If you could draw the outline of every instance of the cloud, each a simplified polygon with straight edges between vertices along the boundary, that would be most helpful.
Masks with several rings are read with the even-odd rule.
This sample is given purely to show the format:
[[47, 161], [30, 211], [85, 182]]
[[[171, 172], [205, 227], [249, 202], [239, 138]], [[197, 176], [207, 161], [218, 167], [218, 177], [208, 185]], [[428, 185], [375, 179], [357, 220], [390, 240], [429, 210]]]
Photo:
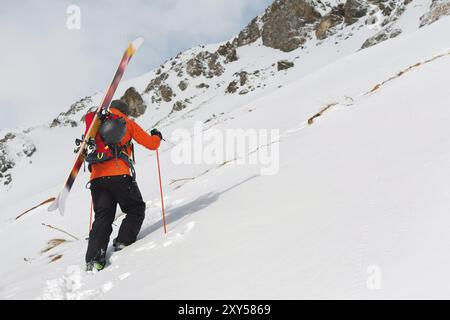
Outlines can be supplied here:
[[[110, 0], [92, 1], [54, 1], [50, 0], [13, 2], [4, 0], [0, 0], [0, 38], [2, 42], [0, 53], [0, 100], [9, 101], [16, 107], [17, 121], [9, 125], [29, 126], [49, 121], [59, 113], [68, 109], [71, 103], [85, 96], [101, 90], [108, 84], [125, 45], [137, 36], [143, 36], [146, 40], [139, 54], [127, 71], [125, 78], [137, 76], [152, 69], [177, 53], [196, 45], [228, 40], [240, 31], [253, 17], [262, 12], [272, 0], [160, 0], [146, 1], [142, 0], [114, 1]], [[77, 4], [81, 10], [81, 30], [69, 30], [66, 26], [67, 6]]]

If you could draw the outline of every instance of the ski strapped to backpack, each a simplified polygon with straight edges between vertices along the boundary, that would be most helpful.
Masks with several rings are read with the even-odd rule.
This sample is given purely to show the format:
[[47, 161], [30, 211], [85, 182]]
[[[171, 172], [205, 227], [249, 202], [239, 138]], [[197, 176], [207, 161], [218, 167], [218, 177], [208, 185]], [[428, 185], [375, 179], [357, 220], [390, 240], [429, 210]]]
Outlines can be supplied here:
[[[99, 129], [95, 137], [88, 140], [87, 143], [86, 153], [84, 159], [88, 164], [88, 168], [91, 173], [92, 169], [92, 165], [109, 161], [115, 159], [119, 159], [125, 162], [130, 169], [133, 180], [135, 182], [136, 175], [134, 167], [134, 148], [131, 139], [123, 144], [121, 143], [126, 133], [126, 121], [123, 117], [113, 114], [107, 110], [103, 110], [98, 113], [98, 117], [100, 121]], [[96, 112], [89, 112], [85, 118], [87, 132], [95, 116]], [[76, 139], [75, 144], [76, 142], [77, 147], [84, 138], [82, 139]], [[76, 148], [74, 152], [79, 152]]]
[[[59, 210], [60, 214], [64, 215], [65, 208], [67, 199], [73, 186], [79, 171], [84, 162], [84, 157], [87, 146], [87, 140], [88, 140], [96, 135], [98, 129], [99, 121], [95, 116], [92, 124], [85, 135], [85, 139], [81, 141], [79, 150], [77, 156], [68, 176], [61, 191], [48, 208], [48, 211], [52, 211]], [[102, 100], [97, 110], [97, 112], [103, 109], [109, 109], [110, 104], [121, 79], [130, 60], [145, 40], [142, 38], [137, 38], [127, 46], [118, 66], [111, 83], [108, 87]]]

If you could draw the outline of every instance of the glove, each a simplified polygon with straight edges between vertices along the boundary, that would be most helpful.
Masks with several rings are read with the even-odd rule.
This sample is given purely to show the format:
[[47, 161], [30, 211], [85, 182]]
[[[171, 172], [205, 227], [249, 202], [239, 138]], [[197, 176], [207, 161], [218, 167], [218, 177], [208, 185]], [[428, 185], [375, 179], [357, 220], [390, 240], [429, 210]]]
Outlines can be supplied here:
[[159, 137], [161, 141], [162, 139], [163, 141], [163, 139], [162, 135], [160, 131], [156, 129], [152, 129], [150, 133], [152, 136], [155, 135]]

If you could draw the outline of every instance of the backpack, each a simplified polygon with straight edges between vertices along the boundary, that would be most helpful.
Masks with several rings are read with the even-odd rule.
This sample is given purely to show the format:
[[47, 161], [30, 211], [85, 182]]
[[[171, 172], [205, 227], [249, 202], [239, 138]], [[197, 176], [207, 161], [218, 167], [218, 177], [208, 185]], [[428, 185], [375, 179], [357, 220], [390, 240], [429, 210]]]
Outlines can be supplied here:
[[[105, 162], [114, 159], [119, 159], [125, 162], [131, 170], [133, 178], [135, 178], [134, 163], [134, 159], [130, 158], [127, 151], [130, 146], [134, 158], [134, 149], [131, 140], [122, 145], [121, 142], [126, 133], [126, 120], [122, 117], [105, 110], [99, 114], [99, 118], [100, 122], [98, 131], [94, 139], [92, 138], [86, 143], [88, 143], [85, 160], [88, 164], [88, 168], [91, 173], [92, 169], [92, 165], [95, 164]], [[90, 112], [86, 114], [85, 119], [86, 125], [85, 136], [95, 117], [95, 112]]]

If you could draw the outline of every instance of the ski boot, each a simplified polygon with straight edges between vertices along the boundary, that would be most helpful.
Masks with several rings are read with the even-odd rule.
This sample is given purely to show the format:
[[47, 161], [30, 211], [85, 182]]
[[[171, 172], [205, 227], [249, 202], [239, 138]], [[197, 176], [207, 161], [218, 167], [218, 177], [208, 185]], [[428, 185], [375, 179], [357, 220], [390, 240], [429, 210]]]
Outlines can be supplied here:
[[113, 244], [114, 250], [115, 252], [120, 251], [126, 247], [128, 246], [125, 243], [117, 242], [117, 239], [115, 239], [113, 240]]
[[96, 261], [92, 261], [88, 263], [87, 262], [86, 271], [99, 271], [103, 270], [106, 264], [107, 263]]

